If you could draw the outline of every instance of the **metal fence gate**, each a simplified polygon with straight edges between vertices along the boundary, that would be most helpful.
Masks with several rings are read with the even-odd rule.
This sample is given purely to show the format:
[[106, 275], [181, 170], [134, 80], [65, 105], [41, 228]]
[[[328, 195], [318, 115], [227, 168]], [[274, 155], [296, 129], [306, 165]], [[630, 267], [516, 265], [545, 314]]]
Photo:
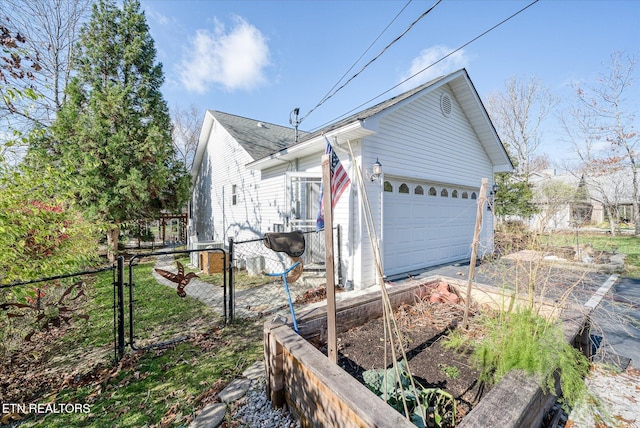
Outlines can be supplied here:
[[[265, 247], [263, 238], [243, 241], [229, 240], [229, 253], [221, 248], [148, 252], [134, 255], [126, 262], [123, 256], [118, 257], [115, 264], [99, 269], [5, 285], [0, 288], [16, 287], [89, 275], [112, 270], [113, 306], [104, 310], [113, 312], [113, 351], [116, 362], [124, 356], [127, 346], [134, 350], [161, 346], [177, 342], [219, 324], [233, 321], [237, 307], [242, 318], [264, 315], [282, 306], [283, 291], [277, 278], [268, 277], [268, 273], [279, 272], [292, 264], [286, 255], [274, 252]], [[324, 232], [314, 232], [304, 232], [306, 240], [306, 251], [302, 257], [304, 265], [304, 280], [296, 286], [303, 291], [313, 288], [325, 281], [324, 251]], [[4, 303], [0, 309], [16, 312], [30, 310], [43, 312], [37, 299], [30, 307]], [[154, 314], [157, 308], [153, 305], [165, 305], [166, 317], [159, 321]], [[189, 265], [190, 253], [198, 253], [200, 262], [196, 268]], [[63, 299], [55, 303], [63, 314], [68, 310]], [[262, 310], [250, 299], [258, 300], [267, 308]], [[76, 295], [78, 290], [74, 291], [71, 286], [67, 299]], [[340, 228], [333, 231], [340, 243]], [[343, 283], [340, 269], [338, 269], [338, 283]], [[260, 292], [265, 290], [270, 291], [267, 298]], [[252, 311], [243, 311], [252, 304]], [[337, 259], [341, 260], [337, 244]], [[257, 286], [255, 277], [260, 277]], [[237, 286], [242, 289], [236, 293]]]
[[[228, 319], [227, 305], [228, 297], [228, 283], [227, 279], [228, 259], [226, 251], [222, 249], [210, 249], [206, 251], [198, 250], [182, 250], [144, 253], [134, 255], [128, 262], [128, 282], [125, 282], [125, 271], [124, 260], [119, 257], [118, 262], [114, 298], [114, 316], [117, 333], [116, 353], [119, 358], [124, 354], [127, 344], [134, 350], [163, 346], [183, 340], [210, 329], [212, 325], [218, 324], [221, 316], [225, 324]], [[188, 272], [186, 266], [188, 260], [175, 259], [175, 255], [187, 255], [195, 251], [207, 256], [207, 262], [215, 263], [219, 268], [219, 274], [211, 275], [206, 272], [206, 281], [200, 278], [202, 273]], [[165, 318], [158, 320], [154, 313], [157, 308], [153, 305], [164, 305]], [[140, 263], [149, 258], [156, 258], [154, 266]]]

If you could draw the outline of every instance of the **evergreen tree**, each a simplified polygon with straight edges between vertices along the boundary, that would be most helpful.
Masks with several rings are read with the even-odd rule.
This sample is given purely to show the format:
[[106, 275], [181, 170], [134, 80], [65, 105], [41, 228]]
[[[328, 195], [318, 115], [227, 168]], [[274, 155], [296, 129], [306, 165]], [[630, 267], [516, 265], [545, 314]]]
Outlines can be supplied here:
[[523, 180], [519, 181], [513, 179], [512, 174], [504, 173], [498, 173], [494, 175], [495, 182], [498, 186], [498, 189], [494, 196], [494, 204], [495, 214], [498, 219], [502, 221], [509, 217], [528, 218], [539, 211], [533, 202], [533, 191], [531, 183]]
[[164, 78], [161, 64], [155, 64], [156, 50], [138, 0], [125, 0], [122, 9], [118, 8], [113, 0], [100, 0], [93, 8], [90, 20], [81, 30], [75, 65], [76, 75], [68, 89], [68, 98], [52, 128], [52, 142], [47, 151], [69, 175], [68, 183], [75, 187], [78, 200], [85, 209], [105, 223], [109, 248], [116, 251], [120, 224], [155, 214], [162, 210], [177, 210], [186, 199], [189, 182], [185, 167], [176, 158], [171, 136], [171, 126], [168, 108], [160, 91]]

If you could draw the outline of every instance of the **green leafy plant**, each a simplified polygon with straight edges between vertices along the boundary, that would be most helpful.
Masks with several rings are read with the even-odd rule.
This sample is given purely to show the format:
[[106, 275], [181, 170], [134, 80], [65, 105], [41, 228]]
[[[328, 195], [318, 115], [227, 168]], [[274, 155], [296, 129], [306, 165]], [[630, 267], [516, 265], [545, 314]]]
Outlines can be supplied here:
[[374, 370], [368, 370], [363, 373], [363, 378], [367, 387], [400, 413], [404, 413], [404, 402], [411, 414], [411, 421], [418, 427], [434, 426], [439, 427], [455, 425], [456, 411], [456, 402], [453, 396], [445, 391], [437, 388], [425, 388], [417, 382], [415, 391], [411, 386], [410, 374], [407, 370], [405, 359], [397, 363], [397, 377], [395, 368]]
[[442, 364], [439, 364], [440, 371], [448, 378], [456, 380], [460, 375], [460, 371], [458, 367], [456, 366], [452, 366], [445, 364], [440, 363]]
[[[479, 322], [480, 327], [485, 334], [483, 338], [474, 342], [472, 356], [480, 370], [480, 380], [495, 384], [511, 370], [519, 369], [536, 376], [545, 392], [555, 391], [556, 377], [558, 375], [562, 392], [562, 401], [567, 405], [572, 406], [585, 396], [586, 390], [584, 379], [588, 370], [588, 361], [584, 355], [570, 345], [564, 338], [561, 325], [556, 322], [547, 320], [530, 309], [523, 309], [510, 312], [502, 312], [495, 316], [482, 316]], [[459, 331], [452, 335], [457, 338], [443, 342], [445, 347], [459, 349], [465, 346]]]

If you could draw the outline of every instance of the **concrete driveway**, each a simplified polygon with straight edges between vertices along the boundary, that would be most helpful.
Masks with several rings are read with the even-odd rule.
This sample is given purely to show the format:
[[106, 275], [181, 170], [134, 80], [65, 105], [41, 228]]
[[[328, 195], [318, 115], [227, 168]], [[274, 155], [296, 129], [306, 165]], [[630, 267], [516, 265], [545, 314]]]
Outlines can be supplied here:
[[[622, 277], [618, 279], [612, 288], [602, 300], [594, 312], [592, 320], [592, 335], [599, 346], [597, 357], [601, 361], [613, 364], [623, 369], [630, 365], [634, 368], [640, 369], [640, 280]], [[527, 284], [531, 277], [531, 272], [535, 272], [537, 285], [537, 289], [544, 289], [546, 298], [562, 298], [579, 305], [584, 305], [612, 274], [568, 269], [547, 264], [537, 266], [534, 270], [526, 263], [519, 263], [512, 260], [502, 260], [498, 262], [480, 263], [476, 269], [474, 281], [485, 284], [501, 287], [519, 283]], [[469, 271], [469, 260], [431, 268], [401, 278], [391, 278], [399, 283], [407, 281], [406, 277], [414, 281], [433, 275], [439, 275], [461, 279], [467, 279]]]
[[611, 291], [602, 301], [594, 313], [592, 334], [601, 337], [602, 341], [596, 355], [598, 360], [616, 365], [623, 369], [629, 365], [634, 368], [640, 370], [640, 279], [624, 278], [618, 279]]

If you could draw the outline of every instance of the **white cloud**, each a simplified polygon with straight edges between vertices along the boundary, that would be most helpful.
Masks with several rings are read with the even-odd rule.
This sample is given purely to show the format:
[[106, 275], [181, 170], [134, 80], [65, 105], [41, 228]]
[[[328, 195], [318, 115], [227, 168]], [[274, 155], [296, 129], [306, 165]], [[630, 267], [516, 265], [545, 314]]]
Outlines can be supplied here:
[[454, 49], [441, 45], [436, 45], [421, 51], [419, 55], [413, 59], [409, 70], [401, 77], [401, 81], [403, 81], [415, 75], [416, 76], [401, 85], [402, 90], [408, 90], [435, 78], [468, 66], [470, 61], [463, 49], [452, 54], [445, 59], [441, 59], [451, 53]]
[[266, 38], [258, 29], [241, 18], [237, 17], [230, 31], [226, 31], [224, 25], [218, 21], [215, 22], [214, 31], [198, 30], [192, 39], [178, 67], [181, 82], [188, 91], [203, 93], [213, 85], [218, 85], [227, 90], [243, 89], [248, 90], [259, 86], [266, 81], [265, 68], [270, 65], [269, 54], [269, 49]]
[[161, 25], [165, 25], [169, 23], [169, 19], [167, 17], [148, 5], [146, 5], [145, 8], [146, 15], [151, 19]]

